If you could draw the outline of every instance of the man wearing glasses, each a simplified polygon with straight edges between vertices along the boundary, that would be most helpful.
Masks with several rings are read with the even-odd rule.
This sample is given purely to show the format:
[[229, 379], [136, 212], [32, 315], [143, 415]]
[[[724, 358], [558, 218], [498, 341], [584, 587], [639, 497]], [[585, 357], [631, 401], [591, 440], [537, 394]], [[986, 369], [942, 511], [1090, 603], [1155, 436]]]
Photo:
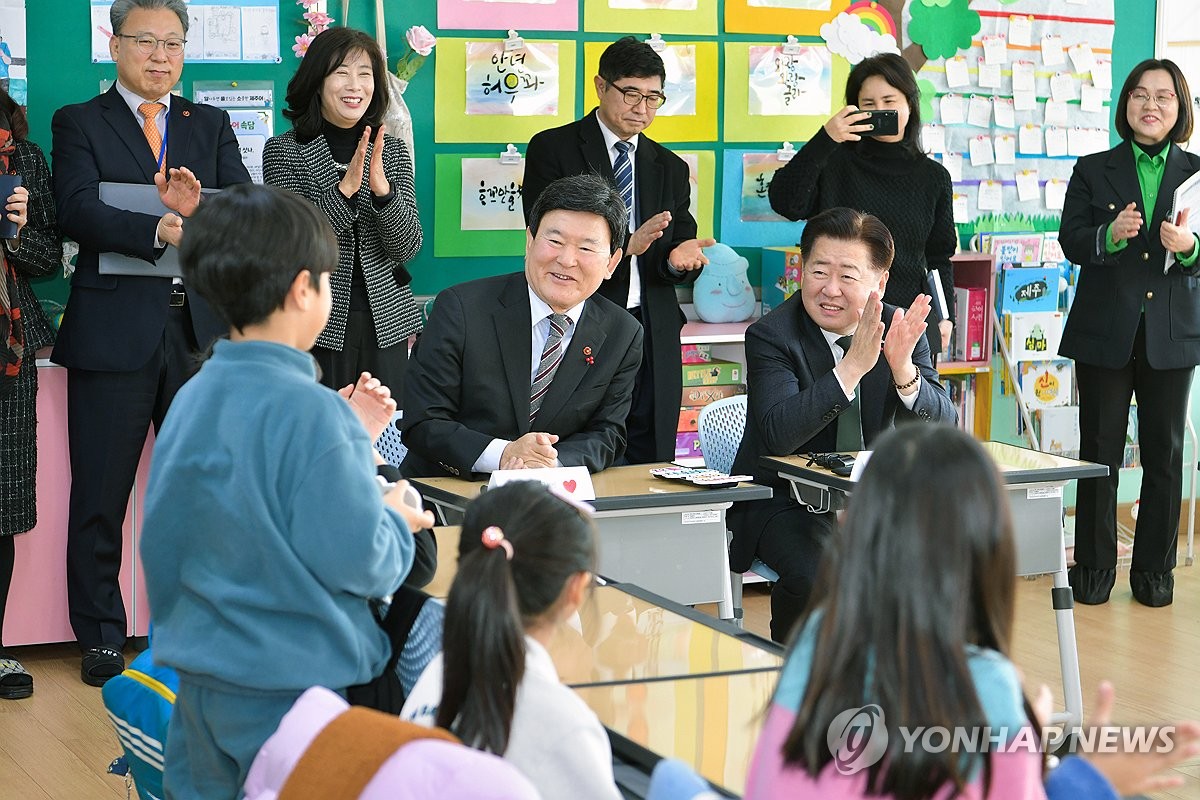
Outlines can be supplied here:
[[697, 225], [690, 212], [689, 167], [677, 156], [642, 133], [666, 99], [664, 92], [665, 67], [653, 47], [627, 36], [611, 44], [601, 56], [595, 86], [600, 106], [581, 120], [536, 134], [528, 145], [522, 194], [526, 221], [541, 191], [557, 177], [593, 172], [609, 179], [627, 204], [630, 232], [623, 249], [626, 254], [611, 277], [602, 283], [598, 293], [628, 310], [644, 327], [643, 361], [634, 386], [632, 406], [626, 421], [628, 442], [625, 459], [631, 464], [673, 460], [681, 388], [680, 332], [684, 319], [675, 295], [675, 286], [692, 283], [707, 260], [701, 249], [714, 243], [713, 239], [696, 239]]
[[[122, 555], [122, 529], [130, 493], [149, 425], [159, 428], [174, 395], [193, 370], [197, 357], [225, 327], [200, 298], [169, 276], [100, 274], [100, 253], [118, 253], [154, 264], [169, 246], [178, 247], [185, 232], [185, 219], [199, 203], [201, 186], [217, 188], [250, 181], [226, 112], [169, 94], [180, 78], [189, 22], [184, 0], [116, 0], [111, 7], [110, 53], [117, 66], [117, 80], [109, 91], [91, 100], [57, 110], [52, 121], [55, 196], [61, 229], [81, 246], [69, 300], [53, 353], [54, 361], [68, 368], [68, 434], [72, 473], [67, 552], [67, 579], [70, 620], [83, 654], [81, 679], [97, 687], [122, 670], [127, 624], [118, 579]], [[100, 182], [156, 185], [168, 213], [157, 215], [120, 210], [99, 200]]]

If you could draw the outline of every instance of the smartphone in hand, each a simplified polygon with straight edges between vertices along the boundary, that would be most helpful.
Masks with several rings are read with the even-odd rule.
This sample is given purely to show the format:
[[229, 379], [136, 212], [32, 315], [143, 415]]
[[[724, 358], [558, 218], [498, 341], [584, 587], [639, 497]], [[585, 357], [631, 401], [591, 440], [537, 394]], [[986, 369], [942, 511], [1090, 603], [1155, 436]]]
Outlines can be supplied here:
[[860, 125], [867, 124], [872, 126], [872, 130], [859, 134], [863, 136], [886, 136], [897, 135], [899, 131], [897, 111], [892, 109], [868, 110], [868, 117], [854, 124]]

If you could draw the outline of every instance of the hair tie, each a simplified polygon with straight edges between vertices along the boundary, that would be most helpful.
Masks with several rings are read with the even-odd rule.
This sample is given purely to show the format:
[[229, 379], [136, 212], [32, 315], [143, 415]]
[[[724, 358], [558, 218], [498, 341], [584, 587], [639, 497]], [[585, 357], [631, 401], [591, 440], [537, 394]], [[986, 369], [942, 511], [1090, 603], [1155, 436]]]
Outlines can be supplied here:
[[514, 550], [510, 541], [506, 539], [501, 528], [497, 526], [487, 526], [482, 533], [481, 540], [484, 546], [489, 549], [501, 548], [505, 551], [507, 560], [511, 561], [514, 554]]

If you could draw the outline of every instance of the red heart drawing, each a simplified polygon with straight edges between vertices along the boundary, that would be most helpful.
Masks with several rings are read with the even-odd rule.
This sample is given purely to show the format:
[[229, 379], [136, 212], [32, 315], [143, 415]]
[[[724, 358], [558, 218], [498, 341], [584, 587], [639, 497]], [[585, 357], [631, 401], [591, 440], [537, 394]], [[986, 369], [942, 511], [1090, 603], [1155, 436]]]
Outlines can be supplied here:
[[577, 483], [575, 480], [563, 481], [563, 487], [570, 493], [574, 493], [577, 487]]

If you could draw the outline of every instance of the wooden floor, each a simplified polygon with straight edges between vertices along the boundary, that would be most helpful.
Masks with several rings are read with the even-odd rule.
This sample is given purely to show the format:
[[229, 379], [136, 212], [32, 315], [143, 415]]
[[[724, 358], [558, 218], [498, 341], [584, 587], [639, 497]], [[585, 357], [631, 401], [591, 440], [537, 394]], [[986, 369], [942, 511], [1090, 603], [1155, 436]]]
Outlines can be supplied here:
[[[77, 650], [72, 644], [20, 649], [18, 656], [35, 677], [35, 694], [24, 701], [0, 701], [0, 797], [8, 800], [83, 800], [126, 797], [123, 780], [105, 773], [107, 765], [121, 751], [101, 704], [99, 690], [80, 683]], [[1103, 677], [1113, 680], [1117, 688], [1117, 724], [1151, 723], [1186, 718], [1200, 719], [1200, 567], [1178, 567], [1174, 606], [1152, 610], [1136, 604], [1129, 595], [1126, 573], [1121, 573], [1111, 602], [1101, 607], [1078, 606], [1075, 611], [1085, 704], [1090, 707], [1094, 687]], [[1050, 579], [1019, 580], [1015, 658], [1031, 689], [1041, 683], [1049, 684], [1060, 702], [1062, 697], [1055, 623], [1049, 600]], [[769, 619], [769, 597], [761, 586], [746, 586], [746, 627], [766, 635]], [[1200, 759], [1179, 769], [1186, 782], [1183, 787], [1154, 797], [1200, 800]]]

